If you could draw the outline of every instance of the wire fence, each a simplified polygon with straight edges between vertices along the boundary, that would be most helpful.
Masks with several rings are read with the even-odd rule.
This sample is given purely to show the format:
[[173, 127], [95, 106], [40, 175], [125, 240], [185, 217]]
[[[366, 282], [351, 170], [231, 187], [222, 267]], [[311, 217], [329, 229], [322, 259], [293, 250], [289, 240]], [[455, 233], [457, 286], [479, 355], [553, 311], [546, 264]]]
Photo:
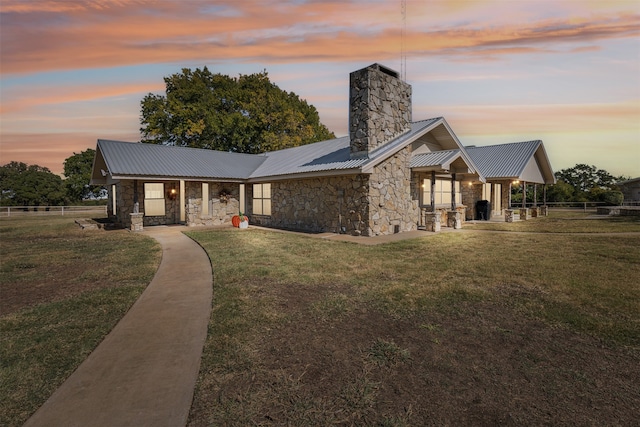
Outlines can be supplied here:
[[[588, 201], [586, 202], [538, 202], [535, 204], [532, 202], [527, 202], [526, 205], [527, 208], [535, 207], [539, 207], [545, 205], [550, 206], [548, 207], [558, 209], [577, 210], [581, 210], [585, 212], [594, 211], [599, 207], [608, 206], [612, 205], [605, 202], [596, 202]], [[523, 207], [521, 202], [512, 202], [511, 209], [518, 209]]]
[[0, 217], [30, 216], [45, 215], [51, 215], [62, 216], [67, 215], [71, 216], [84, 215], [106, 215], [107, 211], [107, 207], [103, 205], [101, 206], [0, 206]]

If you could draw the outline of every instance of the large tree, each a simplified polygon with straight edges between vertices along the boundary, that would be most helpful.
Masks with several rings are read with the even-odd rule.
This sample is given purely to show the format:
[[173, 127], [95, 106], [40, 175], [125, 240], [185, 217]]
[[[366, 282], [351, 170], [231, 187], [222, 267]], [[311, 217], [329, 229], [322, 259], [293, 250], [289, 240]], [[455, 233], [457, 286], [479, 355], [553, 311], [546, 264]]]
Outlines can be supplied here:
[[79, 153], [74, 153], [64, 161], [64, 174], [66, 178], [64, 183], [69, 199], [73, 201], [80, 201], [89, 198], [95, 198], [100, 197], [104, 187], [90, 185], [91, 174], [95, 155], [95, 150], [90, 148]]
[[552, 200], [559, 201], [588, 201], [603, 202], [611, 204], [617, 204], [622, 201], [622, 194], [615, 184], [626, 179], [626, 176], [615, 177], [605, 170], [596, 168], [596, 166], [584, 164], [577, 164], [573, 167], [564, 169], [557, 171], [555, 175], [558, 181], [550, 190]]
[[336, 137], [320, 121], [316, 108], [298, 97], [295, 93], [284, 91], [270, 81], [266, 71], [234, 78], [220, 74], [213, 74], [205, 67], [194, 71], [187, 68], [178, 73], [165, 78], [166, 95], [148, 94], [141, 102], [141, 126], [142, 142], [249, 153], [259, 153], [302, 145]]
[[65, 191], [61, 177], [53, 173], [47, 168], [36, 165], [28, 165], [24, 163], [13, 161], [0, 167], [0, 204], [7, 206], [35, 206], [62, 205], [65, 201]]

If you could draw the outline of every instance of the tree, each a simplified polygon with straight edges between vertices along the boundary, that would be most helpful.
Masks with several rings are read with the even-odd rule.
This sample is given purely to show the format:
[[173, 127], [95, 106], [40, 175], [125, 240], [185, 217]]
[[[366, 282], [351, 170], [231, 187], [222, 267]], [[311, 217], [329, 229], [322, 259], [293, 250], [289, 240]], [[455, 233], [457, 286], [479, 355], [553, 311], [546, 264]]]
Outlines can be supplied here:
[[595, 166], [583, 164], [577, 164], [576, 166], [556, 172], [556, 178], [572, 186], [576, 192], [587, 192], [593, 188], [598, 187], [603, 188], [610, 188], [617, 182], [616, 178], [606, 171], [601, 169], [597, 169]]
[[0, 204], [7, 206], [30, 206], [53, 205], [62, 205], [65, 201], [65, 193], [63, 183], [61, 177], [53, 173], [47, 168], [36, 165], [26, 165], [25, 163], [13, 161], [0, 167]]
[[66, 178], [64, 184], [66, 189], [67, 195], [71, 201], [80, 201], [84, 199], [100, 197], [104, 188], [101, 186], [90, 186], [91, 173], [96, 150], [88, 149], [79, 153], [74, 153], [64, 161], [64, 174]]
[[625, 180], [627, 177], [615, 177], [605, 170], [599, 169], [592, 165], [578, 164], [576, 166], [558, 171], [555, 175], [558, 181], [550, 190], [554, 201], [584, 201], [605, 202], [611, 204], [616, 204], [621, 194], [615, 183]]
[[235, 78], [220, 74], [213, 74], [205, 67], [194, 71], [185, 67], [182, 72], [165, 78], [166, 95], [147, 94], [141, 102], [141, 126], [142, 142], [249, 153], [259, 153], [302, 145], [336, 137], [320, 121], [317, 109], [300, 98], [295, 93], [283, 91], [269, 80], [267, 71]]

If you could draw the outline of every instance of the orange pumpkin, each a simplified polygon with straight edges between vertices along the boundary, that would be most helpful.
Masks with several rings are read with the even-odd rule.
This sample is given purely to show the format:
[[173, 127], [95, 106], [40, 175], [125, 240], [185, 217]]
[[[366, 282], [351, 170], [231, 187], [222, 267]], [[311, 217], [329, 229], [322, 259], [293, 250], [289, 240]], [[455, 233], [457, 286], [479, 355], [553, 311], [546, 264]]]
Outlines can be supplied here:
[[248, 216], [247, 218], [244, 214], [241, 218], [239, 215], [236, 215], [232, 217], [232, 224], [234, 227], [239, 228], [241, 222], [248, 221]]

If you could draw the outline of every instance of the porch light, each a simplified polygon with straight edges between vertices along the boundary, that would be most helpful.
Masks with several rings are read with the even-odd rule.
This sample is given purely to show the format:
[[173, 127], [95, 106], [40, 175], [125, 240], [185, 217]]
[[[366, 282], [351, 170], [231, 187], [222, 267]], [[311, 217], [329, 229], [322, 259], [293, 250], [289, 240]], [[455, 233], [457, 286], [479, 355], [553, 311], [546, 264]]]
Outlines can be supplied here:
[[171, 200], [175, 200], [177, 195], [177, 190], [174, 188], [172, 188], [169, 193], [169, 197]]

